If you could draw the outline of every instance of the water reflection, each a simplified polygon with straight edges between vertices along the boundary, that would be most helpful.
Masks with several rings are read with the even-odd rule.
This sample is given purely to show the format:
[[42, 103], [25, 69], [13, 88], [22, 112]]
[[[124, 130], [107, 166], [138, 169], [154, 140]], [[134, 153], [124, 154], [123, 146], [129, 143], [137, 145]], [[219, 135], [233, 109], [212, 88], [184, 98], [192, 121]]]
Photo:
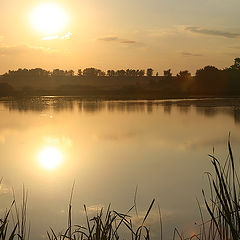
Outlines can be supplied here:
[[171, 114], [172, 108], [173, 107], [177, 108], [181, 114], [188, 114], [191, 109], [195, 109], [197, 113], [205, 116], [206, 117], [213, 117], [220, 114], [231, 116], [236, 124], [240, 123], [240, 99], [204, 99], [182, 100], [170, 100], [148, 101], [88, 101], [75, 97], [33, 97], [29, 98], [13, 98], [6, 100], [0, 102], [2, 107], [4, 107], [11, 111], [28, 112], [26, 111], [40, 112], [53, 111], [57, 112], [66, 111], [74, 111], [75, 107], [80, 112], [93, 114], [104, 111], [113, 112], [145, 112], [150, 114], [163, 108], [164, 113]]
[[238, 107], [234, 107], [234, 109], [233, 110], [235, 123], [236, 123], [240, 124], [240, 108]]
[[[30, 218], [33, 223], [32, 238], [37, 240], [42, 239], [39, 233], [44, 233], [49, 226], [54, 224], [59, 227], [59, 232], [65, 223], [65, 219], [62, 213], [69, 200], [72, 183], [76, 178], [75, 205], [77, 209], [84, 204], [91, 206], [101, 205], [106, 206], [111, 202], [114, 209], [124, 211], [131, 206], [136, 185], [139, 185], [139, 193], [138, 202], [139, 216], [144, 216], [149, 203], [154, 198], [158, 199], [163, 213], [164, 230], [168, 240], [172, 234], [172, 228], [178, 224], [192, 226], [199, 217], [196, 207], [195, 195], [201, 194], [202, 184], [202, 173], [211, 170], [210, 161], [207, 156], [214, 148], [217, 155], [225, 157], [228, 132], [232, 131], [231, 141], [239, 146], [240, 134], [239, 130], [240, 110], [240, 102], [236, 99], [197, 100], [137, 101], [88, 101], [78, 98], [52, 97], [39, 97], [35, 98], [0, 100], [1, 115], [0, 122], [0, 157], [1, 163], [0, 176], [7, 180], [9, 189], [13, 186], [21, 192], [22, 182], [31, 190], [31, 207]], [[153, 211], [151, 227], [153, 234], [158, 232], [159, 228]], [[0, 189], [0, 196], [4, 192], [8, 193], [6, 189]]]
[[171, 114], [172, 105], [171, 104], [167, 104], [165, 105], [164, 106], [164, 113], [169, 114]]
[[74, 102], [71, 98], [55, 97], [30, 97], [26, 98], [11, 98], [8, 100], [2, 101], [5, 107], [11, 111], [15, 111], [16, 110], [20, 112], [25, 112], [30, 111], [39, 112], [51, 110], [56, 111], [63, 111], [65, 110], [72, 111]]
[[153, 111], [153, 103], [152, 102], [148, 102], [147, 105], [147, 111], [148, 113], [152, 113]]
[[217, 107], [198, 107], [196, 108], [197, 112], [197, 113], [202, 114], [207, 117], [214, 117], [218, 112], [216, 108]]
[[105, 102], [99, 101], [91, 101], [89, 102], [83, 102], [79, 104], [79, 108], [81, 112], [82, 111], [88, 113], [93, 113], [103, 111], [106, 107], [106, 106]]
[[59, 167], [61, 164], [63, 160], [63, 156], [62, 152], [58, 149], [54, 147], [45, 147], [38, 153], [38, 157], [39, 163], [42, 167], [48, 170], [53, 170]]

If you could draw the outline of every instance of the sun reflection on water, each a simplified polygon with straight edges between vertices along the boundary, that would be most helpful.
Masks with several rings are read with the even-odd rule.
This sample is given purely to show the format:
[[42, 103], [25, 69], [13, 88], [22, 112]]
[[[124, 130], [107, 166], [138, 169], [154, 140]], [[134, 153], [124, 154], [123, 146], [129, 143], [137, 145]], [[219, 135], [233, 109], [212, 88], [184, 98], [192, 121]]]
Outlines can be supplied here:
[[45, 147], [38, 153], [38, 157], [39, 163], [42, 167], [48, 170], [53, 170], [57, 168], [62, 164], [63, 160], [63, 155], [61, 151], [57, 148], [53, 147]]

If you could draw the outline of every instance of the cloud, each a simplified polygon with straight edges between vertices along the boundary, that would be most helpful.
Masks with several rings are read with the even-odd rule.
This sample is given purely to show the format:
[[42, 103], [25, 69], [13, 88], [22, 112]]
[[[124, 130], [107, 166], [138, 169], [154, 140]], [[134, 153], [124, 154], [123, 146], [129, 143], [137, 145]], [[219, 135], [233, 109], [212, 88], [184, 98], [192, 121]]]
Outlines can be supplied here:
[[[159, 214], [158, 210], [157, 210], [153, 208], [151, 211], [149, 216], [146, 221], [147, 225], [152, 225], [156, 223], [158, 224], [159, 222]], [[173, 216], [178, 214], [177, 210], [175, 209], [161, 209], [161, 214], [162, 218], [166, 221], [167, 220]], [[138, 216], [132, 216], [132, 218], [131, 219], [134, 225], [137, 226], [141, 225], [141, 222], [142, 224], [144, 217], [145, 219], [146, 212], [142, 211], [138, 213]]]
[[184, 52], [180, 52], [180, 53], [182, 56], [191, 57], [198, 57], [203, 55], [199, 54], [193, 53], [182, 51]]
[[217, 147], [221, 146], [222, 147], [226, 146], [226, 139], [224, 138], [219, 138], [215, 137], [217, 138], [207, 138], [209, 139], [204, 138], [194, 139], [190, 139], [181, 143], [179, 143], [177, 147], [178, 147], [179, 150], [186, 151], [192, 149], [196, 149], [202, 147], [206, 147], [210, 146], [215, 147], [213, 146]]
[[114, 141], [118, 141], [125, 140], [136, 137], [137, 136], [141, 133], [136, 131], [130, 131], [128, 132], [124, 132], [117, 134], [106, 134], [99, 137], [100, 138], [105, 140]]
[[240, 33], [236, 33], [224, 31], [211, 29], [207, 29], [199, 27], [186, 27], [185, 29], [186, 31], [190, 31], [190, 32], [204, 35], [208, 35], [221, 37], [230, 38], [238, 38], [240, 37]]
[[134, 40], [124, 39], [123, 39], [116, 36], [109, 36], [105, 37], [102, 37], [97, 39], [98, 41], [113, 42], [114, 42], [122, 44], [128, 44], [132, 45], [134, 44], [138, 44], [140, 43]]
[[71, 147], [72, 145], [72, 140], [70, 138], [66, 137], [62, 136], [64, 137], [59, 138], [49, 137], [44, 138], [44, 142], [47, 144], [54, 145], [61, 145], [67, 147]]
[[136, 44], [137, 42], [136, 41], [128, 40], [125, 40], [121, 41], [121, 43], [130, 44]]
[[70, 39], [71, 38], [72, 32], [69, 32], [65, 33], [62, 37], [61, 35], [61, 39], [64, 39], [62, 40], [66, 39]]
[[0, 49], [0, 55], [17, 55], [23, 53], [25, 53], [28, 49], [24, 46], [1, 46]]
[[10, 188], [7, 186], [3, 184], [1, 184], [0, 187], [0, 195], [4, 195], [9, 193], [10, 192]]
[[55, 52], [55, 50], [43, 47], [39, 47], [23, 45], [11, 46], [6, 46], [2, 45], [1, 47], [0, 45], [0, 56], [11, 56], [20, 55], [28, 53], [46, 53]]
[[232, 46], [229, 48], [236, 49], [240, 49], [240, 46]]
[[[102, 204], [96, 204], [98, 205], [86, 206], [87, 211], [90, 216], [95, 216], [97, 212], [98, 212], [102, 209], [105, 210], [108, 208]], [[85, 210], [83, 209], [81, 209], [79, 210], [80, 214], [85, 214]]]
[[173, 25], [173, 26], [166, 28], [158, 28], [148, 29], [146, 33], [150, 36], [153, 37], [158, 37], [156, 38], [162, 37], [178, 35], [183, 32], [183, 31], [186, 26], [180, 25]]
[[100, 204], [97, 205], [87, 206], [87, 211], [89, 212], [93, 212], [94, 213], [104, 208], [104, 205]]
[[57, 39], [62, 40], [66, 40], [71, 38], [72, 33], [70, 32], [65, 33], [64, 35], [60, 36], [56, 35], [52, 36], [47, 36], [42, 38], [42, 40], [46, 41], [51, 40], [56, 40]]
[[112, 37], [106, 37], [98, 38], [97, 40], [109, 42], [116, 41], [120, 40], [119, 39], [119, 38], [114, 36]]

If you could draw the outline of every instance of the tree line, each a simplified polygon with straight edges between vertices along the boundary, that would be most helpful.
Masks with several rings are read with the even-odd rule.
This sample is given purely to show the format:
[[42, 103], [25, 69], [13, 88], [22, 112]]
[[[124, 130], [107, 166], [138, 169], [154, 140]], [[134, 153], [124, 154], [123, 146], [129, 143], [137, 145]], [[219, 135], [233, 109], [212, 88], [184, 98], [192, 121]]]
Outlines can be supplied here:
[[[152, 77], [154, 76], [153, 74], [154, 70], [152, 68], [148, 68], [146, 71], [143, 69], [129, 69], [123, 70], [125, 69], [113, 70], [107, 70], [106, 72], [96, 68], [90, 67], [91, 68], [79, 69], [78, 69], [76, 74], [73, 70], [69, 70], [55, 69], [52, 71], [50, 71], [40, 68], [29, 69], [25, 68], [24, 69], [20, 68], [17, 70], [10, 70], [6, 73], [0, 76], [3, 78], [13, 78], [24, 77], [31, 78], [38, 77], [36, 78], [45, 77], [43, 78], [50, 77], [70, 77], [77, 76], [82, 77], [80, 76], [87, 77], [99, 77], [103, 76], [110, 77], [141, 77], [145, 76]], [[163, 70], [163, 76], [168, 77], [172, 76], [171, 69], [167, 70]], [[159, 76], [158, 72], [154, 75]], [[180, 73], [180, 74], [185, 72], [185, 71], [181, 72]], [[191, 75], [188, 71], [187, 72], [187, 73]]]
[[[96, 68], [90, 67], [91, 68], [78, 69], [76, 74], [74, 70], [70, 70], [54, 69], [53, 71], [49, 71], [41, 68], [28, 69], [24, 68], [24, 69], [20, 68], [17, 70], [10, 70], [6, 73], [0, 76], [3, 78], [31, 78], [62, 77], [70, 77], [77, 76], [82, 77], [80, 76], [87, 77], [99, 77], [103, 76], [110, 77], [141, 77], [145, 76], [150, 77], [159, 76], [158, 72], [154, 75], [154, 71], [152, 68], [148, 68], [146, 71], [143, 69], [129, 69], [123, 70], [125, 69], [115, 70], [107, 70], [106, 72]], [[239, 77], [240, 65], [240, 58], [234, 58], [234, 64], [227, 68], [221, 69], [209, 65], [197, 70], [195, 75], [197, 79], [204, 80], [211, 78], [213, 79], [218, 78], [229, 77], [230, 74], [234, 77]], [[183, 80], [191, 79], [191, 74], [188, 70], [184, 70], [179, 72], [175, 77], [175, 78]], [[167, 79], [171, 79], [173, 76], [171, 70], [172, 69], [168, 69], [163, 71], [163, 75], [161, 75]]]
[[[240, 96], [240, 58], [235, 58], [232, 65], [222, 69], [209, 65], [197, 70], [195, 76], [191, 76], [191, 73], [187, 70], [181, 71], [174, 77], [170, 69], [164, 71], [161, 77], [158, 73], [154, 74], [154, 69], [150, 68], [145, 70], [141, 69], [136, 70], [134, 69], [107, 70], [106, 72], [96, 68], [91, 68], [79, 69], [76, 74], [73, 70], [67, 70], [55, 69], [52, 71], [48, 71], [41, 68], [29, 69], [19, 69], [15, 71], [10, 70], [6, 73], [0, 76], [0, 95], [8, 95], [15, 91], [15, 89], [23, 88], [30, 93], [34, 89], [41, 88], [44, 92], [50, 85], [56, 89], [51, 94], [57, 94], [57, 90], [63, 94], [79, 94], [100, 94], [99, 91], [104, 91], [108, 95], [109, 91], [120, 96], [123, 92], [130, 95], [137, 94], [140, 98], [146, 94], [150, 98], [154, 96], [157, 98], [160, 96], [186, 96], [223, 96], [227, 95], [232, 96]], [[97, 81], [106, 79], [116, 79], [120, 81], [102, 81]], [[132, 79], [132, 81], [121, 81], [125, 79]], [[40, 81], [53, 79], [56, 81]], [[96, 79], [87, 83], [89, 79]], [[81, 79], [85, 81], [76, 81]], [[32, 87], [38, 85], [38, 87]], [[63, 81], [58, 81], [62, 79]]]

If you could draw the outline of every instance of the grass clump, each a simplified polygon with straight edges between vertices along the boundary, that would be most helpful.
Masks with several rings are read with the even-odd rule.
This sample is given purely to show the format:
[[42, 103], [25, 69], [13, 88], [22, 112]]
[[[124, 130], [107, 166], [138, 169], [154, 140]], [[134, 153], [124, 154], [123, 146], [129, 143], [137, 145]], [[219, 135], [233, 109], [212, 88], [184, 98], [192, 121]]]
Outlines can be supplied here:
[[[23, 185], [22, 202], [20, 209], [18, 207], [16, 203], [14, 191], [13, 192], [14, 199], [11, 204], [9, 208], [5, 210], [5, 212], [2, 217], [1, 215], [0, 218], [0, 240], [15, 240], [13, 239], [22, 240], [29, 240], [30, 232], [30, 224], [27, 224], [27, 193]], [[1, 184], [2, 183], [2, 179], [1, 178], [0, 183]]]
[[70, 203], [68, 209], [68, 225], [65, 231], [61, 233], [57, 234], [51, 227], [49, 232], [47, 232], [48, 240], [63, 240], [67, 239], [74, 240], [120, 240], [120, 235], [119, 233], [124, 227], [128, 234], [130, 240], [139, 240], [141, 239], [150, 240], [150, 230], [144, 224], [153, 206], [155, 199], [153, 199], [146, 213], [140, 226], [134, 228], [131, 217], [129, 214], [136, 206], [132, 206], [126, 213], [121, 213], [114, 210], [110, 210], [111, 205], [109, 205], [106, 212], [104, 214], [104, 210], [102, 207], [100, 210], [94, 217], [90, 218], [87, 209], [86, 205], [84, 205], [84, 209], [86, 226], [76, 225], [72, 225], [72, 206], [71, 202], [72, 198], [72, 194], [71, 193]]
[[202, 212], [201, 213], [202, 221], [201, 234], [199, 235], [202, 240], [240, 240], [240, 188], [238, 172], [239, 170], [236, 166], [234, 159], [230, 141], [228, 141], [228, 150], [229, 154], [225, 162], [222, 165], [220, 162], [214, 155], [209, 155], [214, 168], [214, 175], [207, 173], [209, 184], [210, 196], [207, 198], [204, 190], [202, 190], [205, 206], [210, 217], [210, 220], [206, 222], [203, 221]]
[[0, 240], [4, 240], [8, 239], [10, 240], [14, 239], [15, 235], [16, 235], [17, 225], [16, 223], [14, 227], [10, 231], [9, 226], [9, 215], [13, 206], [15, 203], [15, 201], [13, 201], [10, 207], [6, 212], [3, 217], [0, 218]]

